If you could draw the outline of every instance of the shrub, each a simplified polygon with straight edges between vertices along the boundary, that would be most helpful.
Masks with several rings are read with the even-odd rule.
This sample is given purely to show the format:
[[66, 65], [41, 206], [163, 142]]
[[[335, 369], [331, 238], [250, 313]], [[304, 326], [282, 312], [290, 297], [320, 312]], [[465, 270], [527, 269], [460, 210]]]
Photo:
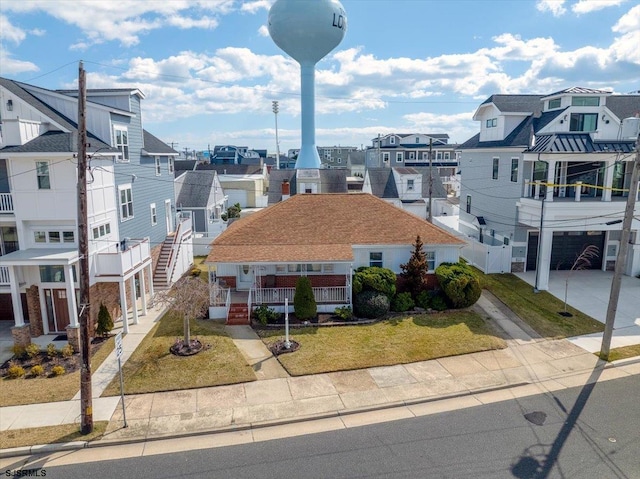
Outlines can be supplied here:
[[389, 300], [396, 294], [396, 276], [394, 272], [389, 269], [380, 267], [361, 267], [355, 270], [353, 281], [353, 291], [356, 295], [365, 291], [376, 291], [385, 294]]
[[395, 295], [391, 303], [391, 309], [396, 312], [403, 312], [411, 310], [414, 308], [415, 304], [409, 292], [403, 292]]
[[451, 305], [455, 308], [464, 308], [473, 305], [479, 298], [482, 291], [478, 277], [472, 269], [468, 265], [461, 263], [442, 263], [435, 271], [437, 277], [440, 285]]
[[7, 376], [11, 379], [16, 379], [22, 377], [24, 377], [25, 373], [25, 371], [23, 367], [19, 365], [15, 364], [11, 364], [7, 370]]
[[364, 291], [356, 295], [354, 303], [355, 312], [357, 316], [374, 319], [382, 317], [389, 312], [390, 307], [389, 298], [383, 293], [375, 291]]
[[61, 353], [64, 358], [68, 358], [74, 355], [74, 350], [71, 344], [67, 343], [64, 347], [61, 348]]
[[66, 372], [65, 368], [64, 367], [60, 365], [55, 365], [51, 370], [52, 376], [60, 376], [65, 374]]
[[253, 316], [256, 321], [263, 325], [270, 323], [275, 323], [280, 317], [280, 313], [269, 307], [265, 305], [258, 305], [253, 311]]
[[402, 271], [401, 276], [405, 282], [405, 286], [410, 293], [415, 297], [421, 292], [426, 289], [427, 285], [428, 262], [426, 254], [423, 250], [423, 243], [419, 234], [414, 243], [414, 249], [408, 263], [399, 265]]
[[193, 267], [190, 271], [190, 274], [195, 277], [199, 277], [202, 272], [202, 270], [201, 269], [197, 267]]
[[301, 276], [297, 281], [294, 297], [294, 313], [299, 320], [307, 320], [315, 317], [317, 313], [317, 306], [309, 278], [305, 276]]
[[99, 309], [96, 331], [96, 334], [102, 336], [107, 336], [110, 332], [113, 329], [114, 325], [111, 314], [106, 306], [102, 302]]
[[29, 358], [33, 358], [37, 356], [39, 354], [40, 350], [39, 346], [37, 344], [31, 343], [30, 344], [26, 346], [25, 350], [26, 354]]
[[443, 311], [447, 309], [447, 303], [445, 299], [442, 295], [442, 294], [437, 293], [431, 296], [431, 309], [438, 311]]
[[335, 309], [334, 314], [338, 318], [343, 321], [349, 321], [353, 319], [353, 311], [351, 307], [349, 306], [345, 306], [343, 307], [339, 307]]
[[20, 345], [16, 345], [14, 344], [12, 348], [13, 354], [17, 357], [15, 358], [20, 358], [26, 356], [26, 350], [25, 346]]
[[417, 306], [424, 309], [429, 309], [431, 306], [432, 294], [431, 292], [427, 290], [423, 290], [417, 295], [416, 302]]
[[58, 351], [54, 343], [49, 343], [47, 346], [47, 356], [51, 359], [57, 357], [58, 353]]
[[44, 367], [40, 365], [35, 365], [31, 368], [30, 372], [31, 376], [36, 377], [40, 377], [44, 375], [45, 373]]

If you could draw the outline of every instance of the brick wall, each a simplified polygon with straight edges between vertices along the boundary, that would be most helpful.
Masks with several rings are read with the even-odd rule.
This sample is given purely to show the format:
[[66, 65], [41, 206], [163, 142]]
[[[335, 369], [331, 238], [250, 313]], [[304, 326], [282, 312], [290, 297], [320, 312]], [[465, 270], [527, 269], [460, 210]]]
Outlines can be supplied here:
[[226, 283], [226, 287], [235, 288], [236, 288], [236, 277], [234, 276], [218, 276], [218, 280], [222, 280]]
[[32, 337], [37, 337], [44, 334], [43, 321], [43, 316], [41, 310], [39, 296], [39, 289], [37, 285], [33, 285], [26, 290], [28, 314], [30, 319], [29, 323]]
[[[345, 275], [309, 275], [308, 278], [310, 279], [312, 287], [322, 287], [345, 286], [346, 282], [346, 278]], [[275, 287], [280, 288], [291, 287], [295, 287], [300, 276], [296, 275], [289, 275], [285, 276], [275, 276]], [[265, 287], [265, 278], [263, 278], [263, 287]]]
[[518, 272], [524, 272], [524, 269], [525, 263], [521, 262], [512, 262], [511, 265], [511, 272], [515, 273]]

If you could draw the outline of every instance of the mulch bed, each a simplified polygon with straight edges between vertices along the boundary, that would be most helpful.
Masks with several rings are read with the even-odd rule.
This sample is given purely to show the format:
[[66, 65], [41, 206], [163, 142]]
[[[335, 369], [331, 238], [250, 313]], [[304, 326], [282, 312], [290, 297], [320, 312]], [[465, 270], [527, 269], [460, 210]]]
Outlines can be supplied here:
[[[52, 368], [57, 365], [64, 367], [66, 375], [72, 373], [80, 369], [82, 365], [82, 359], [80, 353], [75, 353], [69, 357], [63, 357], [60, 352], [54, 357], [49, 357], [46, 348], [33, 357], [23, 356], [18, 358], [14, 357], [8, 360], [0, 366], [0, 377], [7, 377], [7, 370], [12, 365], [17, 365], [23, 367], [26, 373], [27, 378], [31, 377], [28, 373], [34, 365], [41, 365], [44, 369], [44, 375], [47, 377], [52, 376]], [[93, 356], [109, 337], [97, 337], [92, 340], [90, 348], [90, 355]]]

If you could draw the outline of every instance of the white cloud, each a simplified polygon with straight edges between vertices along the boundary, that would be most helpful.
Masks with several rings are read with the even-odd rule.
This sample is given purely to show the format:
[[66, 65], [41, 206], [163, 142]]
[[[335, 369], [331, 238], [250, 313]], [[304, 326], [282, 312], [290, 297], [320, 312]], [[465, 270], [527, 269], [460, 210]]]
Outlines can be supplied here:
[[536, 7], [539, 11], [544, 12], [550, 12], [553, 16], [557, 17], [561, 16], [566, 13], [566, 9], [564, 6], [566, 0], [538, 0]]
[[618, 22], [612, 27], [612, 31], [620, 33], [637, 33], [640, 29], [640, 5], [636, 5], [618, 20]]
[[27, 72], [32, 72], [40, 70], [35, 64], [31, 62], [18, 60], [14, 59], [10, 53], [3, 49], [0, 49], [0, 63], [2, 66], [2, 75], [17, 74]]
[[610, 7], [617, 6], [625, 2], [627, 0], [580, 0], [571, 7], [571, 8], [574, 13], [579, 14], [583, 14], [592, 12], [596, 11]]
[[259, 35], [263, 37], [269, 37], [270, 33], [269, 35], [268, 27], [266, 25], [262, 25], [258, 30]]
[[19, 44], [26, 38], [26, 34], [24, 30], [10, 23], [8, 19], [5, 15], [0, 15], [0, 39], [9, 41], [15, 44]]
[[269, 10], [273, 2], [274, 1], [262, 0], [254, 0], [252, 1], [246, 1], [242, 3], [241, 7], [241, 11], [246, 12], [253, 14], [263, 9], [265, 10]]

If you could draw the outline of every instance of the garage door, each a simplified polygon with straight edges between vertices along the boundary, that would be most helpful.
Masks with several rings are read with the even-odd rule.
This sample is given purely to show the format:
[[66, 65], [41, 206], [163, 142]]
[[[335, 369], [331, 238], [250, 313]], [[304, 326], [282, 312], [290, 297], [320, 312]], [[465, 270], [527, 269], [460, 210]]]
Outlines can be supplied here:
[[228, 195], [228, 205], [230, 206], [239, 203], [242, 208], [247, 207], [247, 191], [238, 189], [225, 189], [225, 194]]
[[[605, 234], [601, 231], [591, 231], [587, 232], [554, 232], [552, 247], [550, 267], [551, 270], [570, 270], [576, 260], [587, 245], [595, 245], [599, 251], [598, 257], [592, 259], [590, 266], [586, 269], [600, 269], [602, 266], [602, 254], [604, 246]], [[529, 235], [527, 255], [527, 270], [531, 271], [536, 269], [536, 263], [538, 243], [538, 232], [533, 232]]]

